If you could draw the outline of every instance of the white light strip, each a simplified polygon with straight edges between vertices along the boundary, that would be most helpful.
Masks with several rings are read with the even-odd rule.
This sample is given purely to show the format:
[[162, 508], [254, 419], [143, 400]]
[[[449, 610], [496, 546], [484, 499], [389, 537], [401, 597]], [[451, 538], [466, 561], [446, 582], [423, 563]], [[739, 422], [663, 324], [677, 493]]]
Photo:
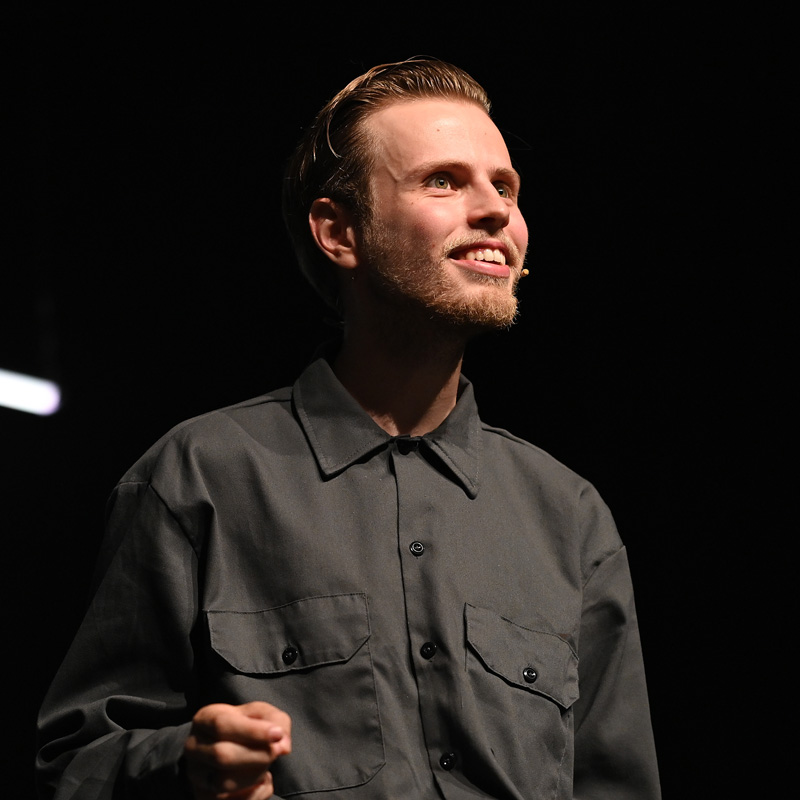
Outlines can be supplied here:
[[43, 416], [51, 415], [59, 409], [61, 400], [60, 388], [53, 382], [27, 375], [6, 370], [0, 368], [0, 405], [10, 408]]

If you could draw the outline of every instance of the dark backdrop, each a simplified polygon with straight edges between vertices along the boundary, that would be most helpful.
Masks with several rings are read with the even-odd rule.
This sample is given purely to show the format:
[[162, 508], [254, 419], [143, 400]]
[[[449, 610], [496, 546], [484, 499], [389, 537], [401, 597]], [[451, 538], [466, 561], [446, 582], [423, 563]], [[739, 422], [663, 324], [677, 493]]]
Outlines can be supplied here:
[[0, 408], [8, 693], [13, 693], [10, 760], [17, 797], [29, 797], [35, 712], [82, 615], [107, 495], [118, 477], [162, 432], [187, 417], [289, 383], [327, 332], [323, 308], [298, 277], [280, 220], [279, 187], [283, 161], [305, 122], [331, 94], [370, 65], [425, 52], [458, 63], [486, 85], [524, 181], [522, 203], [531, 231], [531, 275], [521, 286], [522, 319], [512, 331], [476, 341], [465, 360], [484, 418], [545, 448], [594, 483], [610, 505], [630, 551], [666, 798], [720, 796], [752, 779], [762, 789], [779, 776], [781, 739], [766, 718], [781, 701], [779, 638], [769, 627], [783, 609], [761, 604], [776, 580], [777, 534], [786, 533], [777, 485], [788, 450], [780, 427], [782, 344], [788, 325], [787, 260], [776, 244], [789, 222], [774, 193], [785, 181], [775, 149], [783, 119], [781, 21], [727, 11], [725, 18], [673, 6], [610, 10], [602, 4], [543, 3], [521, 16], [510, 8], [466, 3], [456, 8], [398, 6], [386, 17], [351, 6], [281, 12], [121, 10], [70, 3], [70, 10], [29, 10], [10, 31], [18, 46], [9, 98], [11, 143], [6, 149], [11, 205], [2, 272], [0, 366], [55, 378], [64, 388], [64, 408], [48, 419]]

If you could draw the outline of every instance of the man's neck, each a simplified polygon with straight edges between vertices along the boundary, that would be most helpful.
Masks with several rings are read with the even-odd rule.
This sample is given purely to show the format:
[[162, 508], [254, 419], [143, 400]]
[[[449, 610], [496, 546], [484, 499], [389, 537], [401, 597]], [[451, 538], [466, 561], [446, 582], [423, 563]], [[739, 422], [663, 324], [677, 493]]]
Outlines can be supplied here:
[[334, 372], [345, 387], [379, 426], [392, 435], [422, 435], [433, 430], [441, 424], [455, 406], [465, 342], [459, 335], [433, 334], [405, 335], [395, 329], [393, 335], [348, 325], [341, 349], [333, 365]]

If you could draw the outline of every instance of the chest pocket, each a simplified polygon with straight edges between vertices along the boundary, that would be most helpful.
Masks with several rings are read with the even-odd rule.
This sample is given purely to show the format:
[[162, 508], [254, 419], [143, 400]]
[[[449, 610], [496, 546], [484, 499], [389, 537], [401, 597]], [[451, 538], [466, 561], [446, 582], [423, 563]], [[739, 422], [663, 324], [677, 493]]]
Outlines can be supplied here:
[[274, 674], [347, 661], [360, 649], [370, 636], [365, 594], [347, 594], [341, 595], [312, 597], [282, 606], [259, 611], [207, 611], [211, 647], [235, 669], [243, 673]]
[[277, 706], [292, 717], [293, 752], [290, 757], [278, 760], [272, 768], [276, 795], [286, 796], [344, 788], [364, 784], [384, 765], [385, 757], [369, 643], [371, 635], [366, 594], [360, 593], [308, 597], [279, 607], [253, 611], [210, 610], [206, 612], [211, 648], [229, 666], [221, 680], [227, 701], [239, 703], [259, 699]]
[[466, 634], [469, 645], [488, 671], [516, 687], [552, 699], [563, 709], [567, 709], [579, 698], [578, 675], [578, 656], [564, 639], [554, 634], [528, 628], [510, 621], [492, 611], [466, 604], [465, 609]]

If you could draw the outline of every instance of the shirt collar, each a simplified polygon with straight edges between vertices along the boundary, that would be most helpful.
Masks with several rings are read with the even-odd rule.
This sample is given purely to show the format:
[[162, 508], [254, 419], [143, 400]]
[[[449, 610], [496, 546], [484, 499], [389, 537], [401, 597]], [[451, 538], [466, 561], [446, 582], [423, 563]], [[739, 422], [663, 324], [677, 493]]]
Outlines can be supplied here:
[[[303, 372], [293, 386], [293, 402], [295, 410], [323, 475], [327, 478], [335, 476], [357, 461], [386, 446], [395, 439], [378, 426], [339, 382], [326, 358], [319, 358], [311, 363]], [[455, 408], [439, 427], [421, 439], [440, 459], [470, 497], [475, 497], [478, 493], [481, 443], [480, 423], [471, 383], [461, 375], [459, 386], [459, 397]]]

